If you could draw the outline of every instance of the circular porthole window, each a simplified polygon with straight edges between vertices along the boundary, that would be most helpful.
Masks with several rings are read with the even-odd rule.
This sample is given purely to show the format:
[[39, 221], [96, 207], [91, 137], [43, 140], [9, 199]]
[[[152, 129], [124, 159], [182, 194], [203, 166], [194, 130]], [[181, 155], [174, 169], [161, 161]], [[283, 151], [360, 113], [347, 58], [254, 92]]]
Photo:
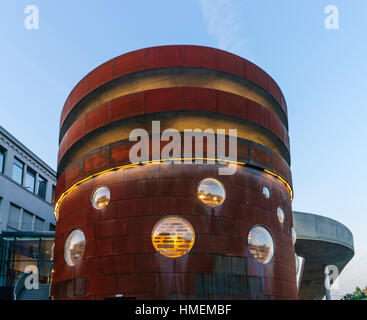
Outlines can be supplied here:
[[291, 230], [292, 238], [292, 242], [294, 246], [295, 244], [297, 239], [297, 235], [295, 230], [292, 226], [292, 232]]
[[68, 236], [65, 242], [64, 249], [64, 256], [65, 260], [69, 266], [74, 266], [77, 262], [81, 260], [83, 256], [86, 244], [84, 233], [79, 229], [74, 229]]
[[278, 207], [277, 210], [277, 216], [280, 223], [284, 223], [285, 216], [284, 211], [281, 207]]
[[223, 184], [219, 181], [213, 178], [206, 178], [199, 183], [198, 188], [197, 195], [200, 200], [204, 203], [209, 206], [214, 207], [221, 205], [224, 201], [226, 196], [226, 193]]
[[270, 198], [270, 191], [268, 187], [266, 186], [264, 186], [262, 191], [264, 196], [266, 199]]
[[195, 233], [193, 228], [190, 222], [185, 219], [181, 217], [174, 216], [171, 216], [160, 219], [156, 224], [153, 229], [152, 234], [152, 242], [155, 249], [161, 254], [167, 257], [172, 258], [177, 258], [182, 256], [189, 252], [193, 246], [195, 241]]
[[249, 250], [253, 257], [259, 262], [263, 264], [269, 263], [273, 257], [274, 251], [274, 243], [273, 238], [271, 234], [265, 227], [261, 226], [254, 226], [250, 231], [248, 235], [248, 242]]
[[106, 207], [109, 203], [110, 202], [111, 194], [109, 188], [106, 186], [100, 186], [95, 189], [92, 194], [91, 199], [92, 204], [95, 209], [102, 209]]

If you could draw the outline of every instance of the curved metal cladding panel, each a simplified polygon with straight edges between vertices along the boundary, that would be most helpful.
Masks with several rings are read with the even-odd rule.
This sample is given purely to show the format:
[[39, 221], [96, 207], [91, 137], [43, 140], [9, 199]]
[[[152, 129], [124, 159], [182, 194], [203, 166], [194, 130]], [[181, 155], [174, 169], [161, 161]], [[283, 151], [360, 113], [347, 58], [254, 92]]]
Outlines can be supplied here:
[[[57, 299], [101, 299], [121, 293], [125, 296], [150, 299], [226, 298], [239, 299], [295, 299], [297, 295], [294, 250], [291, 237], [293, 223], [291, 214], [292, 188], [286, 102], [281, 91], [272, 78], [249, 61], [221, 50], [195, 46], [164, 46], [144, 49], [125, 54], [109, 61], [94, 70], [79, 82], [68, 97], [61, 114], [56, 213], [58, 217], [56, 235], [52, 296]], [[163, 162], [132, 165], [129, 160], [129, 150], [135, 142], [129, 141], [129, 133], [135, 128], [143, 128], [151, 135], [152, 120], [160, 120], [160, 132], [171, 127], [182, 133], [186, 129], [238, 129], [236, 172], [232, 175], [219, 175], [218, 170], [223, 164], [217, 163], [167, 164]], [[191, 251], [178, 258], [170, 258], [156, 252], [151, 238], [153, 227], [163, 216], [181, 216], [192, 224], [195, 234], [195, 241]], [[271, 233], [275, 246], [273, 258], [266, 264], [259, 263], [249, 251], [248, 240], [249, 231], [256, 225], [264, 226]], [[226, 190], [226, 199], [219, 207], [209, 207], [198, 198], [197, 189], [201, 180], [208, 177], [220, 180]], [[64, 259], [64, 246], [67, 236], [76, 228], [82, 230], [87, 241], [82, 259], [73, 266], [69, 266]], [[97, 186], [109, 186], [112, 198], [106, 208], [98, 210], [91, 205], [91, 195]], [[213, 158], [211, 150], [216, 147], [205, 143], [202, 158]], [[277, 216], [277, 207], [282, 207], [285, 214], [285, 223], [280, 223]], [[270, 188], [270, 198], [264, 198], [263, 186]], [[160, 149], [168, 142], [161, 142]]]

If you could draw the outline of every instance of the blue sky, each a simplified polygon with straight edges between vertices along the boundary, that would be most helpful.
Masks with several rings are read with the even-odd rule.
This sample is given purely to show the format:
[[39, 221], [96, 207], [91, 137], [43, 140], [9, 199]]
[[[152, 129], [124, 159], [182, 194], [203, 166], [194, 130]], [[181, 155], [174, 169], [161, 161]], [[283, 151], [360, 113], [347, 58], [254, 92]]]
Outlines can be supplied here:
[[[366, 117], [367, 31], [367, 2], [363, 0], [259, 0], [255, 1], [245, 0], [103, 0], [58, 1], [40, 0], [1, 0], [0, 5], [0, 124], [54, 168], [56, 164], [59, 117], [63, 105], [70, 90], [84, 75], [103, 62], [123, 53], [148, 46], [170, 44], [196, 44], [222, 48], [249, 59], [267, 71], [280, 85], [288, 103], [293, 177], [295, 195], [293, 210], [318, 213], [338, 220], [350, 228], [355, 238], [356, 255], [341, 277], [339, 290], [333, 290], [335, 298], [357, 286], [367, 286], [367, 216], [367, 174], [365, 168], [367, 128]], [[40, 13], [39, 30], [28, 30], [24, 27], [25, 7], [31, 4], [37, 5]], [[327, 30], [324, 25], [326, 16], [324, 12], [326, 5], [337, 5], [340, 13], [339, 30]]]

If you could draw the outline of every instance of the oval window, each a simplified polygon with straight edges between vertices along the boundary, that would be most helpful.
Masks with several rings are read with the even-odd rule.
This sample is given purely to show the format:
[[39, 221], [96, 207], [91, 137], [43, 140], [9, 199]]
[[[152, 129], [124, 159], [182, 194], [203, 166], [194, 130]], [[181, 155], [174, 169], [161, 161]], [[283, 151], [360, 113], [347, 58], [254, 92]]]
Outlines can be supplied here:
[[95, 209], [102, 209], [106, 207], [109, 203], [110, 202], [111, 194], [109, 188], [106, 186], [101, 186], [99, 187], [98, 187], [93, 191], [91, 199], [92, 204]]
[[274, 252], [274, 243], [273, 238], [269, 231], [265, 227], [261, 226], [254, 226], [250, 231], [248, 237], [248, 242], [249, 250], [253, 257], [259, 262], [264, 264], [269, 263], [273, 256]]
[[266, 199], [270, 198], [270, 191], [268, 187], [266, 186], [264, 186], [263, 189], [263, 194]]
[[277, 210], [277, 216], [280, 223], [284, 223], [285, 216], [284, 213], [283, 209], [280, 207], [278, 207]]
[[81, 260], [83, 256], [86, 244], [84, 233], [79, 229], [74, 229], [68, 236], [65, 242], [64, 249], [64, 256], [65, 260], [69, 266], [74, 266], [77, 262]]
[[223, 184], [219, 181], [213, 178], [206, 178], [199, 183], [198, 188], [197, 195], [200, 200], [204, 203], [209, 206], [214, 207], [221, 205], [224, 201], [226, 196], [226, 193]]

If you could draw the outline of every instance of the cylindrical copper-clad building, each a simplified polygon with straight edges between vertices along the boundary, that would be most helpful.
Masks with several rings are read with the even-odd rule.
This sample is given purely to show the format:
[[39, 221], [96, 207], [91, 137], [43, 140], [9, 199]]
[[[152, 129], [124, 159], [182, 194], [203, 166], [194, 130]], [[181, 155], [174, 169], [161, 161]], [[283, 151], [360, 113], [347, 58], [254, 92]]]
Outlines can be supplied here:
[[[105, 299], [121, 294], [125, 297], [140, 299], [297, 299], [295, 251], [291, 203], [293, 195], [291, 178], [287, 112], [284, 96], [275, 81], [261, 69], [245, 59], [221, 50], [206, 47], [178, 45], [148, 48], [124, 54], [101, 65], [84, 77], [71, 92], [61, 114], [55, 214], [57, 218], [52, 285], [52, 296], [56, 299]], [[197, 154], [193, 155], [190, 164], [184, 153], [171, 164], [164, 162], [158, 151], [155, 155], [151, 140], [146, 146], [150, 156], [149, 160], [131, 164], [129, 152], [137, 142], [128, 140], [133, 129], [142, 128], [151, 136], [153, 121], [159, 121], [161, 133], [167, 129], [174, 129], [181, 133], [188, 129], [224, 129], [228, 144], [231, 129], [237, 129], [237, 158], [228, 162], [237, 169], [233, 174], [221, 174], [219, 169], [227, 166], [216, 150], [216, 145], [205, 141], [199, 163]], [[157, 147], [162, 149], [168, 144], [166, 140]]]

